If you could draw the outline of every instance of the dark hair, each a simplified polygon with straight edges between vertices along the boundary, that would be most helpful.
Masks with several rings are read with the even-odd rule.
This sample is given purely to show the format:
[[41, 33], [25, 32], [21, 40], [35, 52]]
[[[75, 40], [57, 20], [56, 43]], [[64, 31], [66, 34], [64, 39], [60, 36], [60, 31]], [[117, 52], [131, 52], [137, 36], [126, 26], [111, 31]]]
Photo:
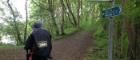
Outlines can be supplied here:
[[42, 23], [40, 22], [35, 22], [32, 27], [33, 28], [41, 28], [42, 27]]

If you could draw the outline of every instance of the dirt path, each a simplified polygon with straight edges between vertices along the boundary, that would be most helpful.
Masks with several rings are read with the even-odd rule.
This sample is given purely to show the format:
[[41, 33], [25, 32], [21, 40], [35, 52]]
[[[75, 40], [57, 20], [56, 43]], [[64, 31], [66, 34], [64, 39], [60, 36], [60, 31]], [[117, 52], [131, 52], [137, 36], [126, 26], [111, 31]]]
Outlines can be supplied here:
[[[81, 32], [79, 32], [71, 36], [64, 38], [61, 40], [59, 40], [53, 43], [53, 50], [52, 52], [53, 60], [82, 60], [86, 53], [87, 48], [90, 46], [91, 46], [92, 42], [92, 40], [91, 33], [90, 33], [83, 31]], [[22, 49], [17, 49], [19, 50], [15, 49], [0, 49], [0, 60], [25, 60], [25, 51]]]
[[53, 52], [54, 60], [82, 60], [82, 59], [84, 56], [85, 52], [88, 46], [89, 47], [90, 46], [92, 41], [91, 38], [90, 34], [86, 32], [80, 32], [76, 34], [66, 38], [62, 40], [55, 43], [54, 44]]

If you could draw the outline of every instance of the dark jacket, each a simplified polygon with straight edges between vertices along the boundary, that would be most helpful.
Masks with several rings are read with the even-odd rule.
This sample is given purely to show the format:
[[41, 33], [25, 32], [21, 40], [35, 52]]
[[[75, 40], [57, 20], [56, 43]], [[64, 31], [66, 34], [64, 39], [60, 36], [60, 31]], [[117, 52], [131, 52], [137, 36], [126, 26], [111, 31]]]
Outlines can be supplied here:
[[[37, 31], [32, 32], [32, 33], [28, 38], [25, 44], [25, 48], [26, 50], [30, 50], [34, 53], [32, 54], [43, 56], [48, 56], [48, 58], [50, 54], [52, 49], [51, 35], [47, 30], [42, 29], [38, 29]], [[40, 44], [37, 44], [43, 41], [44, 42], [44, 40], [47, 45], [44, 46], [46, 47], [41, 47], [41, 49], [38, 45]], [[45, 44], [43, 43], [42, 45], [41, 43], [41, 46]]]

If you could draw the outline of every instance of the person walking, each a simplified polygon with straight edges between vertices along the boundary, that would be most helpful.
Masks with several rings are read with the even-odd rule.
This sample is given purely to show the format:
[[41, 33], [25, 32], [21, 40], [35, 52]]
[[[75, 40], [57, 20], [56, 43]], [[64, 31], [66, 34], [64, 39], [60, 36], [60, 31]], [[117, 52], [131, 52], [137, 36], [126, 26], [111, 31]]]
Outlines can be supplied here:
[[52, 37], [50, 33], [46, 30], [42, 28], [42, 23], [38, 22], [35, 22], [32, 26], [33, 31], [32, 32], [28, 38], [25, 43], [25, 47], [24, 47], [27, 52], [27, 60], [48, 60], [50, 58], [52, 59], [51, 55], [50, 57], [51, 53], [52, 47], [52, 42], [51, 41]]

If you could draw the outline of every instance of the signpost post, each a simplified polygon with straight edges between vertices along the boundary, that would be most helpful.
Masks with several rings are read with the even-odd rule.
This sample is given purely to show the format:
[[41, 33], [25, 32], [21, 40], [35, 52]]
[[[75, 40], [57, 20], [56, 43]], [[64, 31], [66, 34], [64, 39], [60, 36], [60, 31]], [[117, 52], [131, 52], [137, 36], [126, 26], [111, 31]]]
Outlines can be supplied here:
[[112, 7], [113, 8], [102, 11], [102, 15], [105, 17], [109, 18], [110, 22], [109, 20], [109, 38], [108, 45], [109, 43], [108, 50], [108, 60], [113, 60], [113, 38], [114, 24], [114, 20], [113, 16], [118, 16], [121, 12], [121, 8], [119, 7], [114, 7], [115, 5], [115, 0], [89, 0], [89, 2], [112, 2]]
[[[109, 60], [113, 60], [113, 33], [114, 29], [113, 24], [114, 21], [112, 20], [114, 20], [112, 16], [110, 17], [109, 18], [110, 22], [109, 20], [109, 43], [108, 41], [109, 45], [108, 54], [108, 58]], [[115, 1], [116, 0], [112, 0], [112, 7], [114, 7]], [[113, 12], [113, 14], [114, 14], [114, 13]]]

